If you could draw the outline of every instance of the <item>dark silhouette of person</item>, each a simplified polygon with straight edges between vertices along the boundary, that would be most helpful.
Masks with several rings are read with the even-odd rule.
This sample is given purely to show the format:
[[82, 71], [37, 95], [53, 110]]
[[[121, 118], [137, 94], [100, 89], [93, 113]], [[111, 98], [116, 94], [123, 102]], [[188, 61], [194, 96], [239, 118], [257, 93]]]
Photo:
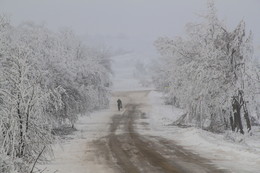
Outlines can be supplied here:
[[122, 107], [122, 102], [119, 98], [117, 101], [118, 110], [119, 112]]

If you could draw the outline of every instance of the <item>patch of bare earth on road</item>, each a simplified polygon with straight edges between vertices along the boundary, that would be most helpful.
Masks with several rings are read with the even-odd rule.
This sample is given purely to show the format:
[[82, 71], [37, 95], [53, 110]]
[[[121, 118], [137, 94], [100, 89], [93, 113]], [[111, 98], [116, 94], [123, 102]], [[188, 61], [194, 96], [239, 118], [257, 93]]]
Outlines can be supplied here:
[[[222, 173], [227, 171], [218, 169], [208, 160], [197, 155], [185, 149], [178, 145], [173, 141], [167, 140], [163, 138], [154, 136], [142, 136], [135, 131], [135, 124], [138, 119], [147, 119], [146, 113], [142, 113], [140, 104], [133, 103], [126, 105], [124, 113], [120, 114], [115, 114], [112, 119], [112, 122], [110, 126], [110, 135], [95, 142], [100, 157], [105, 158], [106, 162], [114, 168], [115, 172], [132, 173], [186, 173]], [[148, 126], [148, 124], [143, 124], [144, 126]]]
[[118, 166], [118, 165], [115, 164], [116, 161], [112, 154], [110, 149], [109, 148], [108, 143], [108, 139], [105, 137], [102, 138], [94, 141], [90, 144], [88, 145], [92, 148], [94, 148], [91, 152], [95, 153], [91, 159], [88, 154], [88, 158], [90, 162], [91, 161], [97, 164], [104, 165], [114, 171], [112, 172], [115, 173], [121, 173], [121, 171]]

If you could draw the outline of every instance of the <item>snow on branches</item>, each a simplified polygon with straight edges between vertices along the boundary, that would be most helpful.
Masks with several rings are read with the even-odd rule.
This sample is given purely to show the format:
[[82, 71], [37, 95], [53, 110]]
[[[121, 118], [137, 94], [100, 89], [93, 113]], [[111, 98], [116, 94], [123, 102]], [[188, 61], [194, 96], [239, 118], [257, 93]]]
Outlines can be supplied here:
[[[255, 108], [255, 101], [254, 97], [259, 88], [259, 84], [255, 78], [256, 74], [255, 67], [252, 62], [253, 49], [252, 42], [252, 33], [246, 34], [245, 22], [241, 21], [233, 31], [229, 31], [225, 25], [217, 18], [216, 11], [212, 0], [208, 5], [209, 12], [204, 17], [204, 22], [196, 24], [187, 24], [187, 36], [177, 38], [173, 40], [168, 38], [160, 38], [155, 41], [155, 46], [161, 55], [161, 62], [154, 77], [155, 83], [159, 89], [165, 92], [168, 102], [177, 106], [187, 109], [188, 113], [184, 119], [182, 116], [182, 121], [213, 131], [221, 131], [225, 129], [229, 126], [229, 119], [235, 117], [236, 121], [231, 126], [235, 125], [236, 129], [243, 133], [243, 128], [242, 123], [239, 123], [239, 119], [241, 119], [240, 112], [248, 115], [248, 108]], [[234, 99], [238, 97], [238, 95], [244, 99], [234, 111]], [[249, 118], [245, 115], [246, 123], [250, 122]], [[238, 118], [234, 112], [239, 112]], [[249, 104], [244, 104], [249, 101]]]
[[16, 27], [11, 26], [6, 18], [0, 16], [0, 104], [0, 171], [8, 172], [16, 171], [24, 173], [30, 171], [40, 154], [41, 158], [51, 152], [51, 145], [54, 141], [54, 137], [52, 133], [53, 128], [69, 121], [73, 126], [79, 114], [83, 114], [89, 111], [106, 107], [108, 103], [110, 80], [110, 68], [109, 53], [102, 50], [87, 47], [69, 30], [65, 30], [56, 34], [43, 26], [36, 25], [32, 23], [24, 23]]

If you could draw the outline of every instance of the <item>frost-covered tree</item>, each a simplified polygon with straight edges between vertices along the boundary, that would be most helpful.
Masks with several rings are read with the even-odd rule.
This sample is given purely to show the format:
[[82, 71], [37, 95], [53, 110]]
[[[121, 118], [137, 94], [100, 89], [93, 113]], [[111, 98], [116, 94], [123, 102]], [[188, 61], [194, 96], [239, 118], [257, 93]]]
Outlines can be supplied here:
[[[187, 24], [187, 37], [180, 37], [173, 40], [168, 38], [159, 38], [155, 43], [156, 48], [160, 52], [162, 63], [157, 69], [154, 79], [157, 87], [165, 92], [168, 100], [172, 103], [180, 107], [187, 109], [188, 114], [181, 118], [187, 123], [191, 123], [204, 128], [214, 131], [224, 130], [228, 125], [230, 119], [235, 119], [231, 125], [243, 132], [241, 111], [243, 111], [248, 130], [250, 130], [250, 121], [248, 113], [248, 108], [255, 103], [254, 97], [257, 92], [257, 83], [255, 79], [256, 74], [252, 62], [252, 33], [246, 34], [245, 26], [245, 22], [241, 21], [237, 27], [233, 31], [229, 31], [225, 25], [217, 17], [213, 1], [209, 1], [208, 6], [209, 12], [204, 17], [204, 22], [196, 24]], [[249, 105], [245, 103], [249, 101]]]
[[0, 62], [1, 64], [1, 84], [0, 82], [1, 106], [0, 110], [1, 118], [1, 154], [4, 154], [12, 160], [14, 161], [14, 167], [21, 172], [25, 172], [30, 169], [29, 165], [33, 163], [42, 149], [45, 148], [44, 154], [50, 150], [50, 145], [53, 140], [51, 133], [52, 128], [51, 124], [52, 120], [50, 116], [46, 111], [47, 105], [51, 103], [56, 104], [56, 109], [58, 110], [59, 99], [55, 98], [54, 100], [50, 99], [53, 94], [59, 90], [57, 89], [50, 91], [40, 86], [41, 75], [41, 71], [33, 61], [35, 55], [33, 50], [26, 42], [22, 31], [13, 27], [9, 27], [6, 33], [6, 38], [1, 46], [2, 50], [2, 54]]
[[111, 70], [110, 66], [109, 53], [103, 50], [85, 46], [71, 31], [67, 30], [57, 33], [52, 32], [43, 26], [28, 22], [15, 27], [10, 25], [8, 21], [5, 17], [0, 17], [0, 123], [0, 168], [2, 172], [10, 172], [17, 171], [23, 173], [30, 172], [33, 168], [35, 162], [39, 159], [43, 159], [45, 155], [51, 152], [51, 145], [55, 138], [52, 130], [69, 121], [73, 127], [79, 115], [87, 112], [106, 107], [108, 103]]
[[[65, 90], [61, 94], [61, 98], [63, 102], [62, 110], [56, 112], [52, 115], [61, 123], [68, 119], [71, 123], [73, 125], [77, 119], [78, 115], [89, 111], [107, 106], [109, 93], [110, 73], [111, 73], [110, 66], [109, 54], [101, 49], [89, 47], [85, 46], [74, 34], [71, 30], [65, 29], [58, 33], [54, 33], [43, 27], [30, 23], [26, 23], [18, 27], [26, 33], [28, 39], [27, 43], [34, 47], [34, 54], [38, 54], [34, 60], [38, 67], [40, 67], [42, 72], [41, 86], [52, 90], [53, 89], [59, 86]], [[54, 106], [50, 105], [50, 110]]]

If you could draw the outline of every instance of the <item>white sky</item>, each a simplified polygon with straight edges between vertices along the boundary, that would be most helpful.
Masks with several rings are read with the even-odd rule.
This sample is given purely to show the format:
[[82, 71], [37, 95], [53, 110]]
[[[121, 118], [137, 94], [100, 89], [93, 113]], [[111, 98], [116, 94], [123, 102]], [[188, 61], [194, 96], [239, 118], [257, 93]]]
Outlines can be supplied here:
[[[206, 0], [0, 0], [0, 13], [5, 13], [11, 16], [11, 20], [14, 24], [18, 24], [24, 21], [34, 21], [37, 23], [44, 23], [48, 27], [55, 30], [64, 27], [70, 27], [79, 35], [87, 35], [104, 41], [108, 46], [125, 48], [140, 51], [140, 50], [147, 51], [151, 49], [154, 40], [160, 36], [168, 36], [172, 37], [183, 34], [185, 24], [189, 22], [193, 22], [201, 19], [195, 14], [200, 14], [206, 11]], [[247, 29], [253, 31], [254, 35], [254, 42], [256, 47], [260, 49], [260, 0], [215, 0], [219, 15], [221, 19], [225, 19], [229, 26], [233, 28], [242, 19], [246, 20]]]

